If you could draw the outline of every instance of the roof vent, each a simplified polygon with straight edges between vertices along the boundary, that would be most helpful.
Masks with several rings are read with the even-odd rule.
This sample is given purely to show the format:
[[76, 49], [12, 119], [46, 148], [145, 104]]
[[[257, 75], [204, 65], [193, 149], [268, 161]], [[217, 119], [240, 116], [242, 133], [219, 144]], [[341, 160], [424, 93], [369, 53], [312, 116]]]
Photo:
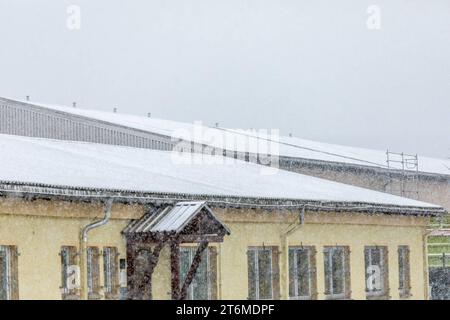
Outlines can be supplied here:
[[289, 133], [289, 137], [292, 137], [293, 136], [292, 133]]
[[217, 121], [215, 124], [216, 129], [217, 128], [219, 127], [219, 123]]
[[26, 97], [26, 101], [30, 101], [30, 96], [28, 94]]
[[72, 108], [76, 108], [76, 102], [73, 102], [72, 106], [74, 107]]
[[116, 113], [117, 113], [117, 108], [113, 108], [113, 112]]
[[151, 113], [147, 113], [147, 117], [150, 118], [151, 118]]

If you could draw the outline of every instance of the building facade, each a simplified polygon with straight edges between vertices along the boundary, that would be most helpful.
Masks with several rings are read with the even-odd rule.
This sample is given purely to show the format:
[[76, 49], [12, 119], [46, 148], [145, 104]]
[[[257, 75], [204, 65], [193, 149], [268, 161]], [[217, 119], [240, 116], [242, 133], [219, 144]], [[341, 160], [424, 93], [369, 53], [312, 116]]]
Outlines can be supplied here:
[[0, 298], [5, 299], [298, 299], [428, 299], [427, 239], [429, 219], [444, 215], [445, 210], [439, 206], [281, 170], [271, 175], [261, 174], [262, 166], [238, 160], [230, 164], [212, 165], [213, 161], [201, 164], [180, 165], [171, 160], [171, 152], [98, 144], [31, 138], [0, 134], [0, 238]]
[[[184, 129], [186, 124], [162, 122], [156, 119], [128, 116], [112, 113], [99, 112], [73, 108], [44, 105], [22, 101], [0, 98], [0, 133], [74, 141], [81, 141], [159, 150], [172, 150], [180, 140], [174, 138], [173, 132], [179, 128]], [[381, 164], [381, 160], [374, 164], [363, 158], [349, 161], [349, 157], [336, 154], [326, 158], [315, 157], [314, 153], [296, 155], [281, 152], [278, 159], [280, 168], [285, 170], [406, 197], [440, 205], [449, 210], [450, 206], [450, 164], [443, 159], [439, 171], [422, 165], [424, 157], [419, 157], [414, 167], [409, 169], [407, 163], [402, 163], [406, 168], [402, 169], [398, 166], [389, 167]], [[450, 216], [431, 220], [430, 228], [438, 229], [430, 238], [429, 257], [429, 265], [434, 268], [447, 268], [450, 264]], [[236, 150], [224, 150], [208, 145], [206, 141], [187, 141], [194, 152], [204, 152], [216, 154], [221, 154], [245, 160], [258, 159], [258, 156]], [[298, 146], [285, 139], [279, 145], [295, 148]], [[330, 154], [328, 147], [320, 149], [319, 154]], [[212, 128], [217, 131], [221, 128]]]
[[[222, 243], [210, 243], [209, 252], [188, 291], [187, 299], [424, 299], [428, 298], [426, 250], [426, 227], [429, 219], [425, 216], [381, 215], [307, 211], [302, 225], [298, 223], [298, 210], [233, 209], [213, 208], [214, 212], [230, 231]], [[102, 203], [97, 201], [92, 203], [73, 200], [45, 199], [28, 199], [21, 197], [1, 197], [0, 202], [0, 247], [9, 250], [1, 262], [8, 267], [2, 270], [2, 297], [26, 299], [79, 299], [79, 290], [68, 285], [69, 274], [67, 267], [78, 264], [80, 228], [102, 215]], [[88, 290], [90, 299], [118, 299], [127, 297], [127, 283], [122, 279], [127, 259], [126, 240], [122, 232], [132, 220], [142, 218], [148, 205], [118, 204], [113, 205], [112, 216], [108, 224], [91, 232], [88, 244]], [[170, 247], [162, 248], [160, 260], [154, 272], [152, 289], [153, 299], [171, 299]], [[180, 246], [182, 280], [198, 244], [191, 243]], [[381, 272], [380, 283], [372, 283], [367, 269], [369, 263], [374, 272]], [[136, 264], [147, 263], [144, 255]]]

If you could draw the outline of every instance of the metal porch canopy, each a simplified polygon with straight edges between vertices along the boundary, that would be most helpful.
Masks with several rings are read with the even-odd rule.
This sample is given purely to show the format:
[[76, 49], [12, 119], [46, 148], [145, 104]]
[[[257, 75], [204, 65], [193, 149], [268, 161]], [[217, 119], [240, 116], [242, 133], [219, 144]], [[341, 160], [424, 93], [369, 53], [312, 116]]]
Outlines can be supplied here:
[[[129, 299], [152, 299], [152, 274], [158, 262], [161, 250], [167, 243], [170, 247], [172, 299], [185, 299], [187, 290], [195, 275], [202, 258], [202, 254], [210, 242], [223, 242], [224, 236], [230, 234], [229, 230], [214, 214], [204, 201], [198, 202], [180, 202], [173, 206], [158, 209], [154, 212], [145, 215], [140, 219], [132, 222], [121, 232], [125, 235], [127, 242], [127, 275]], [[181, 243], [198, 243], [198, 248], [188, 273], [181, 286], [179, 265], [180, 267], [179, 247]]]

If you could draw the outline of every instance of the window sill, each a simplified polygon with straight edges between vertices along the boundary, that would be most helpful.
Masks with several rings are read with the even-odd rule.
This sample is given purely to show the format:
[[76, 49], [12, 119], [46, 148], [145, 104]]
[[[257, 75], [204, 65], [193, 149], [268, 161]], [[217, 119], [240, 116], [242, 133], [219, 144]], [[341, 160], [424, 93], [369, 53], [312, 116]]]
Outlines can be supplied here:
[[63, 300], [80, 300], [80, 296], [75, 294], [63, 294], [62, 297]]
[[328, 300], [350, 300], [350, 298], [349, 298], [344, 295], [325, 295], [325, 299]]
[[100, 300], [102, 299], [102, 295], [101, 295], [98, 293], [89, 293], [88, 296], [88, 300]]
[[310, 296], [299, 296], [295, 297], [297, 296], [291, 297], [293, 296], [289, 297], [289, 300], [312, 300], [312, 297]]
[[105, 293], [105, 300], [118, 300], [120, 299], [120, 295], [119, 294]]
[[374, 295], [367, 295], [366, 293], [366, 300], [389, 300], [391, 297], [390, 296], [386, 294]]

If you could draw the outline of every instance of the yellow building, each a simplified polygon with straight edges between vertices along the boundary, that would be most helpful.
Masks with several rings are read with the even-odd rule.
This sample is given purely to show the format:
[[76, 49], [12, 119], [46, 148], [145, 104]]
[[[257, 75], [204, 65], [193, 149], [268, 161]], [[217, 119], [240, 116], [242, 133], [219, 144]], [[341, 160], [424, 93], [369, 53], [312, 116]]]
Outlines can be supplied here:
[[422, 299], [428, 298], [426, 247], [427, 227], [430, 217], [444, 214], [444, 210], [438, 206], [281, 170], [269, 173], [256, 164], [204, 155], [190, 155], [191, 162], [181, 161], [170, 152], [86, 143], [0, 135], [0, 297], [4, 299], [117, 299], [126, 297], [137, 299], [166, 299], [183, 297], [189, 299]]

